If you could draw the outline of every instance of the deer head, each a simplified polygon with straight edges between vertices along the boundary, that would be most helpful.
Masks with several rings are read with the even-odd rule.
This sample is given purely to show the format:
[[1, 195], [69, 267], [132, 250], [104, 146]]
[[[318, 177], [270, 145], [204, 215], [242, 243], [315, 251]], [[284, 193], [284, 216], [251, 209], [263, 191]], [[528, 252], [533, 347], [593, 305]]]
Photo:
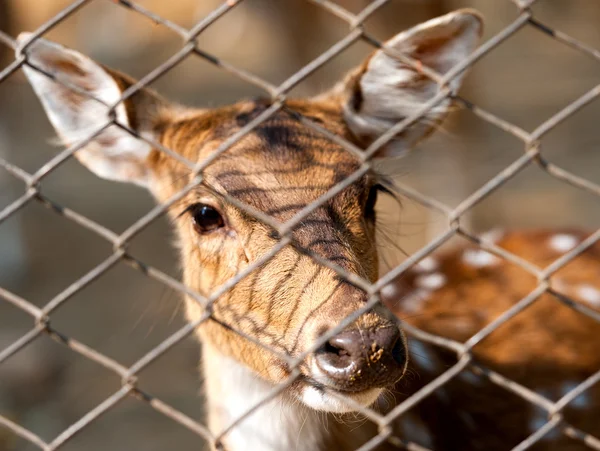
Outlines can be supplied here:
[[[412, 114], [438, 91], [436, 83], [379, 49], [332, 90], [312, 99], [288, 100], [285, 107], [254, 128], [201, 171], [202, 182], [171, 205], [168, 211], [177, 231], [186, 285], [206, 297], [271, 251], [279, 239], [271, 228], [224, 198], [229, 197], [283, 224], [361, 168], [362, 160], [298, 120], [301, 115], [358, 146], [365, 147], [393, 125]], [[305, 216], [288, 235], [292, 241], [221, 295], [213, 305], [210, 319], [199, 326], [198, 334], [205, 346], [238, 362], [267, 381], [278, 384], [290, 374], [286, 363], [256, 342], [295, 357], [307, 351], [318, 338], [367, 302], [366, 294], [308, 255], [313, 254], [373, 283], [378, 277], [378, 257], [375, 242], [375, 202], [381, 187], [376, 173], [370, 170], [356, 176], [354, 182]], [[165, 146], [193, 163], [202, 163], [225, 141], [268, 108], [269, 101], [245, 101], [217, 109], [191, 109], [170, 103], [146, 88], [119, 102], [123, 93], [134, 81], [60, 45], [39, 39], [26, 45], [29, 35], [22, 34], [20, 51], [28, 57], [24, 70], [62, 142], [70, 147], [96, 133], [74, 156], [96, 175], [112, 180], [133, 183], [148, 189], [158, 202], [166, 202], [195, 178], [190, 168], [127, 131]], [[302, 375], [287, 391], [312, 409], [343, 412], [349, 409], [321, 388], [345, 393], [364, 405], [373, 403], [384, 387], [392, 385], [403, 375], [407, 360], [403, 336], [395, 323], [370, 310], [306, 358], [301, 368]], [[481, 33], [481, 20], [473, 11], [460, 10], [417, 26], [387, 41], [387, 47], [413, 57], [442, 75], [474, 51]], [[443, 100], [425, 118], [396, 137], [393, 143], [378, 151], [374, 159], [399, 155], [428, 134], [446, 116], [451, 100]], [[195, 300], [187, 299], [187, 317], [193, 321], [203, 316], [204, 308]], [[450, 87], [457, 90], [463, 75], [453, 78]], [[234, 331], [253, 338], [248, 340]]]

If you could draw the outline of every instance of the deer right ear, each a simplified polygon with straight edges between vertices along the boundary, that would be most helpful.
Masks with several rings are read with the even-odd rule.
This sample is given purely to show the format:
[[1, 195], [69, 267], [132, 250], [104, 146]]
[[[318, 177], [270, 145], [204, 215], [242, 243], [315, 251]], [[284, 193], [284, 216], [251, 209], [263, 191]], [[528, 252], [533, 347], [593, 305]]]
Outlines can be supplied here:
[[[341, 104], [344, 118], [349, 129], [363, 144], [368, 145], [396, 124], [414, 113], [438, 93], [438, 84], [420, 72], [381, 50], [376, 50], [363, 65], [353, 72], [335, 88], [333, 94]], [[442, 76], [465, 59], [477, 47], [482, 31], [482, 19], [475, 11], [466, 9], [453, 12], [418, 25], [397, 35], [386, 43], [386, 47], [418, 61]], [[393, 142], [378, 152], [376, 156], [395, 156], [412, 147], [434, 129], [446, 115], [451, 103], [450, 99], [445, 99], [434, 107], [420, 120], [397, 136]], [[465, 73], [464, 71], [448, 83], [452, 90], [458, 90]]]
[[[110, 122], [110, 107], [118, 102], [124, 90], [134, 83], [129, 78], [106, 69], [82, 54], [43, 39], [38, 39], [23, 48], [30, 38], [31, 33], [22, 33], [18, 38], [17, 54], [25, 54], [26, 62], [23, 68], [26, 76], [42, 104], [61, 141], [67, 146], [72, 146], [87, 139], [95, 132]], [[82, 148], [75, 152], [75, 156], [80, 162], [97, 175], [107, 179], [133, 183], [148, 188], [150, 176], [147, 159], [151, 151], [151, 146], [113, 123], [92, 139]], [[161, 111], [165, 110], [166, 102], [149, 90], [143, 89], [116, 106], [114, 116], [116, 122], [132, 129], [143, 137], [154, 138]], [[67, 87], [74, 86], [77, 90]]]

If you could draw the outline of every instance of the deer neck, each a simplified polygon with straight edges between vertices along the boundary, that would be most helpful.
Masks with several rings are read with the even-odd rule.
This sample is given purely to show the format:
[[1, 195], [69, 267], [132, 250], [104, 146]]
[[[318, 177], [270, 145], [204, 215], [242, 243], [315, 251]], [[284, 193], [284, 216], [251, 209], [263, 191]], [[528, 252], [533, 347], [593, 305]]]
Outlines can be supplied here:
[[[314, 451], [333, 449], [341, 451], [352, 450], [376, 433], [371, 422], [362, 423], [355, 418], [348, 424], [330, 414], [309, 409], [298, 402], [283, 395], [278, 395], [254, 411], [223, 437], [224, 448], [228, 451], [254, 450], [269, 451], [307, 450]], [[232, 359], [221, 354], [206, 344], [203, 348], [203, 370], [205, 382], [209, 428], [213, 434], [218, 435], [251, 408], [264, 400], [276, 386], [260, 378], [249, 370]]]

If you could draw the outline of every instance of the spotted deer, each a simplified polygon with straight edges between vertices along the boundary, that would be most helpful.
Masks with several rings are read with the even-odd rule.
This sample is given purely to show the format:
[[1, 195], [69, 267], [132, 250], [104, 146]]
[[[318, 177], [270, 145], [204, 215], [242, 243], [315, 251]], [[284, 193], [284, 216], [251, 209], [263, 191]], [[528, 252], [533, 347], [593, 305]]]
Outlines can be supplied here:
[[[600, 369], [599, 339], [600, 335], [600, 273], [597, 268], [600, 257], [600, 244], [595, 244], [556, 272], [550, 279], [551, 288], [557, 294], [544, 293], [527, 308], [499, 327], [472, 349], [476, 362], [526, 387], [554, 403]], [[516, 264], [509, 262], [473, 245], [452, 247], [422, 260], [381, 291], [387, 305], [400, 317], [421, 330], [464, 342], [534, 291], [539, 282], [535, 276]], [[435, 449], [510, 450], [549, 421], [547, 412], [491, 382], [478, 371], [465, 370], [420, 405], [421, 422], [410, 423], [426, 445]], [[584, 241], [589, 235], [580, 230], [495, 230], [481, 235], [482, 241], [495, 245], [541, 268], [546, 267]], [[596, 437], [600, 432], [600, 386], [596, 384], [569, 402], [562, 413], [569, 424]], [[456, 363], [456, 356], [414, 340], [411, 344], [413, 360], [420, 376], [412, 382], [411, 390], [416, 390]], [[530, 449], [539, 450], [586, 450], [591, 448], [553, 429]], [[585, 315], [566, 305], [572, 301], [591, 310], [591, 315]]]
[[[379, 49], [335, 87], [315, 98], [292, 100], [254, 128], [203, 169], [201, 183], [171, 203], [168, 210], [178, 237], [185, 285], [206, 297], [248, 268], [247, 274], [215, 300], [210, 313], [192, 296], [186, 298], [187, 318], [193, 322], [211, 314], [196, 330], [203, 347], [202, 370], [205, 382], [209, 428], [216, 437], [289, 377], [292, 369], [280, 355], [298, 357], [307, 352], [316, 340], [368, 302], [367, 294], [312, 257], [329, 260], [345, 271], [375, 283], [379, 276], [375, 205], [378, 193], [387, 191], [375, 170], [368, 170], [301, 220], [289, 233], [290, 241], [269, 259], [264, 259], [280, 240], [269, 225], [247, 213], [240, 203], [283, 224], [361, 168], [360, 158], [307, 125], [302, 116], [363, 149], [393, 125], [412, 114], [437, 92], [437, 84]], [[205, 161], [227, 139], [264, 113], [271, 104], [265, 100], [244, 101], [217, 109], [195, 109], [169, 103], [147, 87], [118, 102], [133, 80], [63, 46], [22, 34], [18, 53], [26, 55], [25, 73], [63, 144], [73, 146], [97, 132], [74, 156], [98, 177], [141, 185], [163, 204], [195, 179], [189, 167], [148, 143], [154, 141], [196, 164]], [[408, 351], [403, 333], [389, 317], [369, 309], [301, 361], [299, 378], [219, 438], [219, 446], [228, 450], [354, 450], [378, 433], [373, 423], [337, 421], [357, 409], [339, 399], [342, 394], [359, 405], [390, 410], [392, 402], [382, 402], [386, 390], [397, 390], [399, 400], [448, 364], [448, 357], [437, 351], [416, 348], [411, 371], [407, 373]], [[465, 248], [431, 257], [384, 289], [381, 297], [405, 322], [451, 338], [465, 340], [525, 294], [534, 281], [498, 259], [476, 249]], [[518, 326], [506, 326], [475, 350], [484, 363], [526, 384], [559, 397], [560, 387], [579, 381], [599, 364], [597, 325], [549, 299], [517, 316]], [[464, 373], [455, 382], [421, 402], [415, 415], [401, 417], [396, 425], [401, 436], [439, 450], [504, 449], [528, 435], [540, 416], [478, 377]], [[387, 45], [443, 75], [467, 57], [478, 45], [483, 23], [476, 12], [460, 10], [418, 25], [392, 38]], [[447, 114], [451, 101], [446, 99], [374, 156], [375, 160], [401, 154], [431, 133]], [[564, 290], [585, 302], [598, 302], [593, 267], [600, 251], [596, 250], [564, 269]], [[560, 238], [534, 234], [507, 234], [497, 243], [543, 264], [558, 256]], [[592, 408], [591, 394], [586, 394], [574, 409]], [[458, 90], [464, 73], [450, 81], [450, 89]], [[597, 425], [589, 418], [583, 428], [592, 432]], [[377, 449], [396, 448], [386, 442]], [[114, 122], [99, 132], [110, 117]]]

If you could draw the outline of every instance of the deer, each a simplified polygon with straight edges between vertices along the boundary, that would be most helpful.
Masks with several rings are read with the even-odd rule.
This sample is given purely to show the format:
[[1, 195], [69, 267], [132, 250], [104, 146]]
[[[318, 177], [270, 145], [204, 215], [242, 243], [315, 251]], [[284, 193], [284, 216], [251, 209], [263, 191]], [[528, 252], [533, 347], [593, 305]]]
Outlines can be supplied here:
[[[552, 402], [556, 402], [600, 369], [600, 356], [597, 350], [600, 328], [600, 284], [597, 267], [600, 256], [600, 245], [596, 242], [550, 277], [551, 291], [542, 293], [532, 304], [495, 330], [472, 349], [477, 363], [510, 379]], [[537, 278], [523, 268], [473, 244], [461, 245], [453, 244], [421, 260], [382, 290], [382, 296], [390, 309], [407, 323], [424, 331], [463, 343], [533, 292], [538, 284]], [[419, 405], [419, 419], [409, 419], [415, 441], [432, 449], [497, 450], [512, 449], [549, 422], [548, 412], [493, 383], [479, 371], [466, 369]], [[545, 268], [586, 240], [590, 233], [577, 229], [558, 229], [507, 230], [497, 229], [479, 235], [482, 242], [497, 246], [540, 268]], [[456, 354], [433, 347], [422, 341], [413, 340], [408, 343], [418, 375], [404, 391], [409, 394], [419, 389], [457, 362]], [[568, 402], [562, 413], [569, 424], [597, 438], [600, 431], [600, 386], [596, 384]], [[564, 434], [558, 428], [548, 431], [531, 450], [586, 450], [591, 448]], [[589, 310], [592, 315], [585, 315], [571, 307], [571, 303]], [[598, 440], [592, 439], [593, 446], [598, 446]]]
[[[321, 261], [332, 262], [345, 272], [373, 283], [379, 279], [376, 210], [377, 196], [391, 193], [372, 166], [297, 222], [289, 233], [289, 242], [277, 249], [280, 238], [270, 225], [248, 213], [243, 205], [283, 225], [360, 169], [361, 158], [306, 124], [303, 118], [363, 149], [434, 96], [439, 87], [416, 68], [402, 63], [380, 47], [332, 88], [312, 98], [290, 99], [263, 121], [256, 121], [273, 103], [267, 99], [246, 100], [210, 110], [171, 103], [145, 86], [120, 100], [136, 81], [59, 44], [21, 33], [17, 53], [26, 57], [23, 70], [63, 145], [83, 143], [73, 156], [96, 176], [145, 188], [159, 203], [165, 204], [176, 235], [185, 286], [206, 298], [221, 287], [227, 287], [208, 308], [191, 295], [185, 294], [186, 316], [202, 346], [201, 371], [204, 380], [209, 431], [216, 437], [214, 448], [229, 450], [355, 450], [379, 432], [371, 421], [348, 421], [362, 406], [387, 411], [448, 366], [451, 357], [416, 340], [407, 340], [402, 323], [463, 342], [525, 294], [536, 281], [493, 255], [469, 245], [434, 253], [381, 289], [381, 300], [401, 321], [368, 306], [368, 294]], [[486, 365], [550, 397], [559, 397], [564, 384], [573, 384], [600, 366], [596, 323], [549, 299], [517, 315], [518, 326], [500, 329], [474, 351], [477, 358]], [[545, 419], [519, 399], [512, 399], [480, 375], [465, 371], [393, 424], [402, 438], [436, 450], [506, 449], [528, 436]], [[415, 59], [443, 76], [477, 49], [484, 21], [476, 11], [464, 8], [419, 24], [388, 40], [385, 47]], [[507, 231], [496, 243], [543, 265], [582, 239], [580, 232], [555, 231]], [[566, 294], [598, 308], [597, 264], [600, 252], [597, 246], [559, 272]], [[371, 156], [375, 160], [398, 157], [430, 135], [448, 115], [453, 103], [448, 97]], [[201, 180], [181, 196], [175, 196], [197, 177], [187, 165], [150, 143], [155, 143], [198, 165], [207, 160], [221, 145], [253, 121], [256, 125], [201, 170]], [[572, 403], [587, 432], [594, 433], [600, 425], [582, 412], [598, 413], [597, 396], [587, 393]], [[275, 389], [288, 380], [293, 370], [281, 356], [302, 357], [296, 378], [273, 395]], [[549, 433], [539, 443], [549, 449], [562, 439]], [[448, 82], [453, 93], [460, 89], [465, 70]], [[360, 315], [340, 331], [334, 327], [358, 310]], [[395, 444], [383, 441], [376, 450], [397, 449]], [[514, 336], [523, 337], [530, 346], [515, 345]], [[325, 343], [312, 350], [319, 338]]]

